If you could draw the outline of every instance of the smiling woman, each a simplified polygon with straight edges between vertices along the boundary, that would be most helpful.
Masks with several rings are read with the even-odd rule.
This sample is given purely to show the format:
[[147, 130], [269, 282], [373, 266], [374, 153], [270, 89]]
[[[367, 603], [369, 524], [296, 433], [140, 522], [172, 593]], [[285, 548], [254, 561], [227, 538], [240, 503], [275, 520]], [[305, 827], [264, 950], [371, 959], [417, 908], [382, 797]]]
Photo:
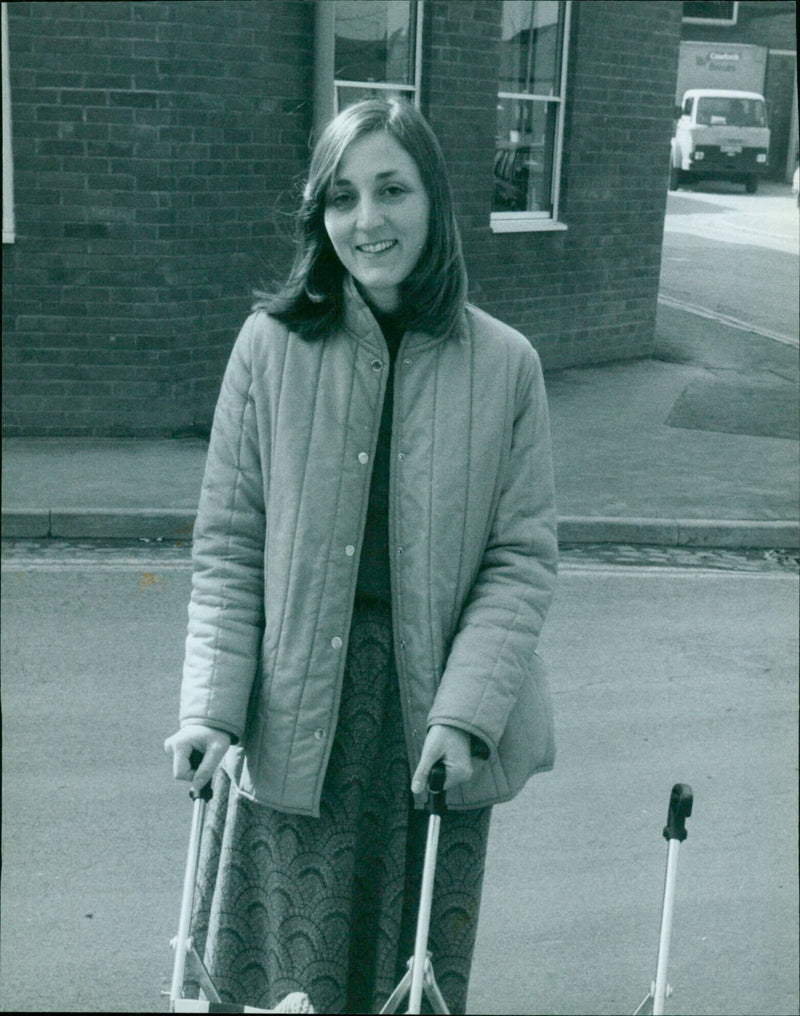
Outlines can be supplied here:
[[447, 176], [439, 145], [419, 111], [403, 101], [367, 100], [348, 107], [329, 124], [315, 147], [298, 217], [298, 249], [290, 277], [274, 296], [263, 296], [236, 341], [218, 402], [194, 536], [194, 566], [179, 729], [167, 742], [175, 776], [199, 787], [215, 779], [209, 833], [203, 837], [202, 884], [191, 933], [224, 1000], [268, 1007], [289, 992], [307, 992], [318, 1011], [377, 1012], [403, 976], [412, 949], [425, 841], [424, 792], [432, 765], [444, 762], [449, 809], [441, 820], [438, 872], [428, 939], [438, 983], [452, 1013], [465, 1009], [492, 805], [514, 796], [533, 773], [553, 767], [554, 747], [549, 693], [536, 645], [554, 588], [557, 546], [547, 405], [538, 357], [525, 337], [466, 303], [466, 275]]
[[[362, 200], [369, 171], [391, 173], [397, 188], [406, 189], [408, 196], [391, 187], [383, 189], [380, 205], [384, 208], [399, 202], [405, 209], [392, 217], [406, 222], [409, 210], [422, 198], [427, 202], [426, 238], [406, 276], [399, 280], [402, 301], [408, 313], [407, 325], [441, 336], [452, 330], [462, 312], [467, 284], [460, 239], [445, 162], [437, 140], [424, 118], [407, 102], [374, 99], [350, 105], [329, 124], [315, 147], [297, 220], [297, 253], [288, 280], [273, 294], [259, 293], [257, 305], [307, 338], [321, 338], [342, 321], [343, 305], [342, 281], [350, 266], [346, 266], [334, 246], [328, 223], [333, 224], [331, 210], [344, 211], [356, 196], [352, 185], [357, 182]], [[361, 141], [372, 143], [367, 157], [380, 155], [386, 164], [377, 168], [357, 158]], [[341, 186], [355, 168], [360, 176], [341, 192], [333, 188]], [[377, 179], [372, 179], [371, 192], [374, 200]], [[384, 237], [373, 231], [365, 240]], [[351, 167], [345, 175], [342, 163]]]
[[353, 142], [344, 154], [326, 201], [324, 220], [327, 232], [337, 256], [356, 281], [365, 297], [381, 311], [394, 312], [400, 307], [400, 284], [411, 274], [424, 250], [428, 235], [429, 203], [416, 163], [392, 136], [382, 133], [373, 133]]

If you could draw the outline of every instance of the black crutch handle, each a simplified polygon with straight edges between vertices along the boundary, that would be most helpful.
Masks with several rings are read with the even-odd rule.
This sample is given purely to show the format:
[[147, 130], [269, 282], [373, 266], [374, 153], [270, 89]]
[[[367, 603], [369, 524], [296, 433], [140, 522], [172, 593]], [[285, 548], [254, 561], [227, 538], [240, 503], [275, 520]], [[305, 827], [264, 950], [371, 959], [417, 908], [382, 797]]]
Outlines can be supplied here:
[[[200, 799], [209, 802], [212, 798], [213, 794], [210, 780], [198, 791], [193, 790], [195, 789], [190, 789], [190, 796], [193, 800]], [[195, 772], [202, 762], [204, 756], [199, 750], [193, 749], [190, 755], [190, 767]]]
[[444, 786], [446, 779], [446, 771], [444, 763], [440, 760], [435, 763], [429, 772], [428, 779], [429, 798], [428, 803], [429, 810], [432, 814], [441, 815], [445, 814], [446, 810], [446, 796], [444, 790]]
[[687, 784], [675, 784], [672, 789], [670, 800], [667, 823], [663, 831], [664, 839], [684, 841], [687, 837], [685, 822], [692, 814], [693, 797], [692, 788]]

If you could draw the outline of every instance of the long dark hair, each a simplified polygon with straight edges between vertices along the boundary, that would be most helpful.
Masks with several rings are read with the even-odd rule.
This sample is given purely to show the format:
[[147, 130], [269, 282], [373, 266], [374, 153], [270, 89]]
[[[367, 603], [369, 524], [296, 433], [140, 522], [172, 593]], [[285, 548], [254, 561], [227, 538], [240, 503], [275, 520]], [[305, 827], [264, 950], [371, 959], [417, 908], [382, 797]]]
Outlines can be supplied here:
[[467, 280], [460, 239], [445, 163], [438, 141], [424, 118], [411, 103], [403, 100], [366, 99], [347, 107], [328, 124], [315, 145], [301, 203], [296, 216], [296, 250], [294, 263], [286, 281], [275, 293], [257, 292], [256, 308], [264, 309], [309, 340], [322, 337], [342, 321], [344, 268], [331, 245], [324, 223], [325, 199], [345, 150], [354, 141], [374, 131], [387, 131], [408, 153], [416, 163], [429, 200], [430, 216], [427, 244], [417, 264], [400, 288], [407, 327], [437, 335], [448, 334], [458, 322], [466, 298]]

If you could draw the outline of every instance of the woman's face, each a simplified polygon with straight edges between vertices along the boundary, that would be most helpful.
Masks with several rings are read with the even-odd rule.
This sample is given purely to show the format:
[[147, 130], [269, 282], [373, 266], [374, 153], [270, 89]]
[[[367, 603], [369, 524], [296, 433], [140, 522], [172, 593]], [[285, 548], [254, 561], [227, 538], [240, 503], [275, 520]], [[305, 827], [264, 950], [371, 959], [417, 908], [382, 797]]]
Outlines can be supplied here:
[[427, 241], [430, 205], [416, 162], [392, 136], [382, 131], [375, 131], [352, 142], [345, 151], [327, 194], [324, 218], [326, 230], [336, 253], [343, 265], [360, 285], [366, 296], [379, 310], [391, 312], [398, 308], [400, 300], [399, 287], [416, 266]]

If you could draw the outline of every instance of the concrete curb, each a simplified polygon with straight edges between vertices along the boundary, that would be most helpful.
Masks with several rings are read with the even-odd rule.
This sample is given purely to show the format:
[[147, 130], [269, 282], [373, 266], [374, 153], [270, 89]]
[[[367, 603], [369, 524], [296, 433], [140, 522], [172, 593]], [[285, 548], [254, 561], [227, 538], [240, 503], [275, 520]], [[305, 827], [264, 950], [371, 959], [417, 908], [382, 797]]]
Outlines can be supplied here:
[[641, 544], [677, 547], [796, 549], [800, 547], [800, 523], [793, 521], [666, 519], [646, 517], [636, 518], [567, 516], [559, 519], [558, 531], [560, 544]]
[[[675, 547], [752, 548], [790, 550], [800, 548], [800, 523], [793, 521], [676, 519], [645, 517], [635, 518], [578, 516], [566, 516], [559, 519], [559, 540], [560, 544], [638, 544]], [[7, 539], [148, 539], [191, 540], [196, 512], [184, 509], [144, 509], [74, 508], [70, 509], [10, 509], [2, 512], [2, 538]]]
[[152, 539], [191, 540], [196, 512], [185, 509], [149, 509], [73, 508], [69, 509], [23, 509], [2, 511], [2, 538], [7, 539], [31, 539], [52, 538], [75, 539]]

